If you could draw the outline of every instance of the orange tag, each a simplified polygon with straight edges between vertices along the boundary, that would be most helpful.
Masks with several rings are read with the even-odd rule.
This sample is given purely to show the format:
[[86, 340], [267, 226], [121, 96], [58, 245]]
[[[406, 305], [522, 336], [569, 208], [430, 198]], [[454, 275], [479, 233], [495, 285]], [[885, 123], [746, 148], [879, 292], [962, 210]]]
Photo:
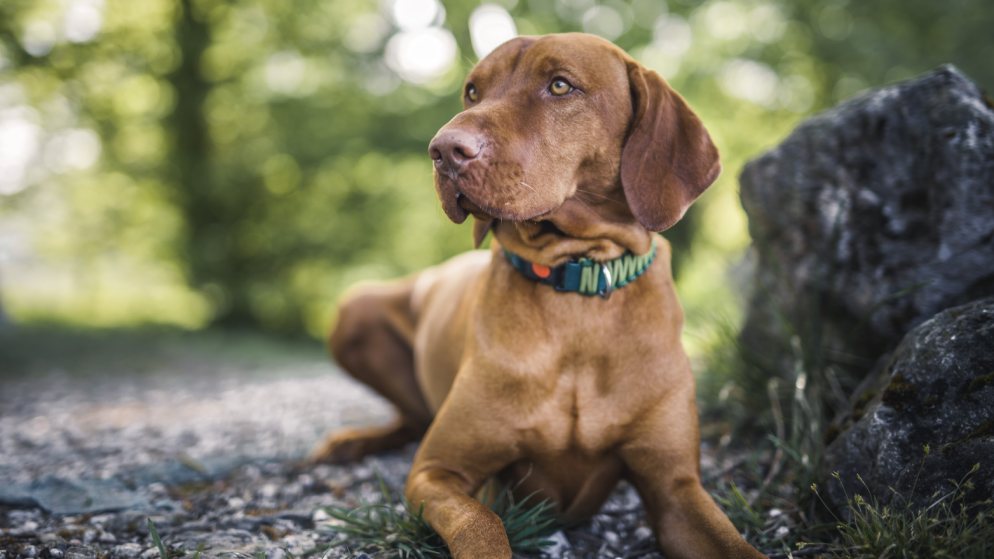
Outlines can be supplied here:
[[547, 266], [542, 265], [537, 263], [532, 263], [531, 268], [533, 273], [538, 277], [543, 279], [548, 278], [551, 274], [551, 269]]

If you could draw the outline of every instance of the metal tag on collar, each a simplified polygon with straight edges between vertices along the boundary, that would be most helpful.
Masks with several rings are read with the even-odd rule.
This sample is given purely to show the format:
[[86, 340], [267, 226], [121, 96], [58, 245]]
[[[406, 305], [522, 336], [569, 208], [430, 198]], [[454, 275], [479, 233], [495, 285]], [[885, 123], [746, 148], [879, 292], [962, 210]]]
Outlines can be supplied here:
[[598, 291], [598, 295], [605, 299], [609, 299], [614, 290], [614, 282], [609, 267], [606, 263], [600, 264], [601, 270], [601, 274], [605, 281], [605, 286], [603, 290]]

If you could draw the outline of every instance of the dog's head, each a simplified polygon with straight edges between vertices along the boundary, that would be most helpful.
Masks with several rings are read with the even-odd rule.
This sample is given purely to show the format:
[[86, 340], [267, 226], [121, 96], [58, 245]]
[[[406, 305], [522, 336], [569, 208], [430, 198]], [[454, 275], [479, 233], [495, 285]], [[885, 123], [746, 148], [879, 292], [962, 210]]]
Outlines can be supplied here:
[[718, 153], [702, 123], [682, 99], [657, 73], [647, 69], [610, 42], [591, 35], [574, 33], [518, 38], [506, 42], [477, 64], [467, 78], [463, 91], [464, 110], [442, 127], [431, 142], [429, 152], [435, 163], [435, 185], [447, 216], [459, 224], [471, 213], [482, 219], [533, 221], [552, 214], [579, 192], [601, 197], [621, 188], [631, 216], [649, 231], [664, 231], [679, 220], [689, 206], [716, 178], [720, 169]]

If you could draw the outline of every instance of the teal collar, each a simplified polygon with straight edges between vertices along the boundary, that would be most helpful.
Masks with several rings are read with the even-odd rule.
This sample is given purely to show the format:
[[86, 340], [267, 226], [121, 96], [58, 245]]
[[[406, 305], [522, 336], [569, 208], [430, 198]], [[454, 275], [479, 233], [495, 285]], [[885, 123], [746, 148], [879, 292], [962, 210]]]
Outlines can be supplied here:
[[587, 296], [597, 295], [606, 298], [615, 290], [629, 284], [643, 274], [653, 262], [657, 252], [656, 239], [654, 235], [649, 253], [638, 255], [628, 252], [617, 258], [606, 262], [599, 262], [586, 258], [573, 260], [552, 268], [529, 261], [505, 249], [504, 254], [509, 263], [527, 278], [533, 281], [553, 286], [559, 292], [574, 292]]

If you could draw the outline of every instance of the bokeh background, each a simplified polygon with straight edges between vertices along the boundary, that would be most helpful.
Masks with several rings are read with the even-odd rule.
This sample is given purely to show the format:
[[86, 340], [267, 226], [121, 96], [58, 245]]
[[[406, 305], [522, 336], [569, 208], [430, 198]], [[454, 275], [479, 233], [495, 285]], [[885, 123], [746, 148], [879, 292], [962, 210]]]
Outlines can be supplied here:
[[459, 109], [462, 78], [475, 61], [511, 35], [582, 30], [611, 39], [669, 80], [699, 113], [723, 153], [724, 174], [669, 237], [677, 244], [678, 285], [693, 328], [714, 320], [734, 323], [740, 316], [741, 261], [750, 239], [737, 196], [737, 175], [744, 162], [780, 141], [801, 119], [866, 89], [905, 78], [952, 61], [983, 86], [994, 85], [994, 12], [988, 0], [836, 0], [820, 2], [808, 0], [500, 0], [493, 3], [456, 0], [5, 0], [0, 3], [0, 308], [9, 323], [55, 322], [95, 328], [161, 324], [187, 329], [235, 326], [299, 336], [321, 337], [333, 319], [333, 302], [346, 286], [362, 279], [396, 277], [470, 248], [470, 229], [449, 224], [437, 205], [426, 146], [435, 131]]

